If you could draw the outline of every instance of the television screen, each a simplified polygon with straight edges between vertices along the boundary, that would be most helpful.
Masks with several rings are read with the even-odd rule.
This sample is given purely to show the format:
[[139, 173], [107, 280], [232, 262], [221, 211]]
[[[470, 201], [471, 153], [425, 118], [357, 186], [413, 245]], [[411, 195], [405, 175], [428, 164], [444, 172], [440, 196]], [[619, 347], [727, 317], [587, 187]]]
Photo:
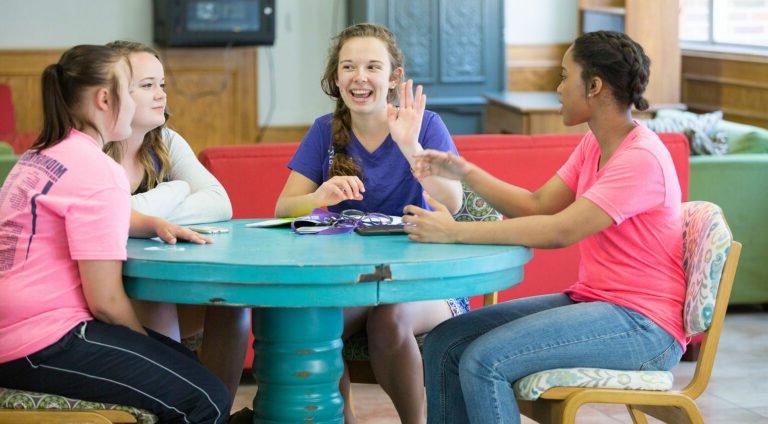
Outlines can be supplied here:
[[180, 47], [248, 45], [270, 45], [274, 43], [275, 25], [274, 0], [154, 0], [154, 39], [159, 46]]
[[187, 9], [187, 17], [186, 21], [187, 29], [191, 31], [232, 31], [236, 32], [245, 31], [258, 31], [261, 26], [260, 18], [261, 8], [258, 1], [252, 2], [218, 1], [194, 1]]

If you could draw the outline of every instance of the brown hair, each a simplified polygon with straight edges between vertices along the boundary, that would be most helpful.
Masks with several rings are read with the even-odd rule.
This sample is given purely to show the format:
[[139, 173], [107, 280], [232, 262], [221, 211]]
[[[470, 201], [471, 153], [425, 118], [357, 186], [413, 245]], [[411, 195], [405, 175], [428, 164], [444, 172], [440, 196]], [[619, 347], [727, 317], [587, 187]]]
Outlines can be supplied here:
[[[163, 132], [166, 127], [166, 122], [149, 131], [144, 137], [142, 144], [137, 153], [139, 162], [144, 170], [144, 175], [143, 179], [146, 183], [146, 188], [151, 189], [157, 186], [158, 183], [164, 181], [170, 169], [170, 155], [167, 147], [163, 140]], [[120, 40], [108, 43], [106, 46], [114, 50], [127, 57], [134, 53], [148, 53], [160, 60], [158, 52], [154, 49], [144, 44], [137, 42], [125, 41]], [[110, 142], [104, 145], [104, 152], [119, 163], [122, 158], [122, 152], [119, 145], [114, 142]], [[159, 163], [159, 172], [156, 168], [152, 152], [153, 152]], [[170, 116], [166, 109], [164, 113], [167, 122]]]
[[582, 79], [589, 91], [589, 81], [594, 76], [600, 77], [611, 87], [614, 98], [623, 105], [633, 105], [639, 110], [647, 110], [649, 105], [643, 94], [648, 83], [650, 72], [650, 60], [644, 52], [642, 46], [623, 33], [611, 31], [597, 31], [584, 34], [577, 38], [573, 45], [573, 60], [582, 67]]
[[116, 122], [120, 109], [121, 98], [119, 94], [120, 82], [115, 71], [115, 66], [119, 61], [127, 59], [120, 53], [104, 46], [92, 45], [78, 45], [64, 52], [58, 62], [47, 66], [42, 74], [43, 126], [42, 131], [30, 148], [39, 151], [56, 145], [69, 134], [72, 129], [82, 130], [87, 127], [97, 129], [95, 125], [83, 115], [80, 106], [84, 92], [91, 87], [104, 87], [108, 89], [109, 98], [112, 103], [112, 112]]
[[[336, 101], [336, 105], [332, 118], [332, 138], [334, 154], [328, 176], [354, 175], [362, 178], [362, 171], [359, 166], [347, 153], [347, 146], [350, 140], [351, 124], [351, 115], [341, 96], [340, 90], [336, 83], [338, 76], [339, 53], [345, 42], [352, 38], [369, 37], [381, 40], [386, 46], [390, 57], [391, 71], [404, 66], [404, 59], [402, 51], [397, 47], [395, 36], [390, 30], [383, 26], [369, 23], [361, 23], [346, 28], [333, 39], [329, 52], [325, 70], [321, 82], [321, 87], [326, 94]], [[399, 93], [399, 85], [389, 90], [387, 97], [387, 102], [393, 102], [397, 100]]]

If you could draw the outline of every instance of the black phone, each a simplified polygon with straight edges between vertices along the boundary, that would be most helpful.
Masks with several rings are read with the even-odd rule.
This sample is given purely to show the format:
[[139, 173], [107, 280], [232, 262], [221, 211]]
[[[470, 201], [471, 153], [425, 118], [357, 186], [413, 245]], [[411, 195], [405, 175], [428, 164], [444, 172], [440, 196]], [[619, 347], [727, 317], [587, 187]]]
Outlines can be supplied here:
[[398, 235], [407, 234], [404, 230], [404, 224], [383, 224], [381, 225], [373, 225], [357, 226], [354, 231], [359, 234], [367, 236], [372, 235]]

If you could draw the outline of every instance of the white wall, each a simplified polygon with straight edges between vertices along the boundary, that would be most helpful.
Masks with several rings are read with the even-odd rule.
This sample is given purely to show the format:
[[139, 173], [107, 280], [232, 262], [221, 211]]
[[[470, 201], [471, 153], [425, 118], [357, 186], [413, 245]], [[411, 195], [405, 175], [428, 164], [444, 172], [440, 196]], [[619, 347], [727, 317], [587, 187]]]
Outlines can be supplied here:
[[273, 47], [259, 49], [259, 120], [263, 124], [268, 113], [272, 91], [268, 60], [268, 55], [271, 51], [274, 65], [274, 83], [276, 87], [275, 108], [270, 125], [309, 125], [317, 116], [333, 111], [333, 103], [320, 89], [320, 79], [324, 70], [327, 51], [331, 38], [346, 26], [346, 0], [278, 0], [276, 4], [276, 40]]
[[506, 44], [527, 45], [552, 44], [564, 44], [572, 42], [577, 37], [577, 0], [505, 0], [505, 40]]
[[[276, 4], [276, 44], [272, 47], [259, 48], [259, 122], [263, 125], [269, 110], [273, 83], [276, 89], [275, 108], [270, 125], [308, 125], [318, 116], [331, 111], [333, 105], [320, 89], [319, 80], [323, 71], [330, 38], [346, 25], [346, 0], [278, 0]], [[0, 0], [0, 48], [61, 48], [83, 43], [104, 43], [116, 39], [127, 39], [148, 43], [152, 42], [151, 0]], [[510, 44], [549, 44], [571, 42], [576, 33], [576, 0], [535, 0], [537, 7], [530, 7], [532, 0], [505, 0], [505, 41]], [[268, 50], [272, 54], [275, 72], [271, 75], [268, 64]]]
[[81, 44], [101, 44], [118, 39], [127, 39], [147, 43], [152, 42], [151, 0], [26, 0], [1, 0], [0, 5], [0, 48], [61, 48]]

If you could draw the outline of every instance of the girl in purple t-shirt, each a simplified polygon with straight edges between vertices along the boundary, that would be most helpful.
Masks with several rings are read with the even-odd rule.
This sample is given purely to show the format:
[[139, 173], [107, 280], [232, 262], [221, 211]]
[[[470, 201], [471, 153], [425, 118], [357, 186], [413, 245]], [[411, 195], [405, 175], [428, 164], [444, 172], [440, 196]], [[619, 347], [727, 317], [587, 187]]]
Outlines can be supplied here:
[[[436, 114], [425, 111], [426, 97], [419, 85], [413, 94], [412, 80], [403, 83], [403, 55], [396, 45], [393, 34], [383, 26], [360, 24], [349, 27], [338, 35], [331, 49], [322, 83], [323, 91], [336, 101], [336, 111], [316, 120], [289, 165], [292, 171], [276, 204], [276, 216], [297, 216], [309, 213], [313, 208], [326, 207], [332, 210], [354, 209], [400, 216], [406, 204], [427, 207], [422, 193], [426, 191], [455, 213], [461, 207], [462, 191], [459, 182], [437, 177], [427, 177], [418, 182], [411, 173], [415, 154], [426, 148], [457, 153], [444, 124]], [[371, 364], [377, 380], [392, 399], [403, 422], [424, 422], [424, 406], [422, 360], [414, 335], [429, 331], [437, 324], [467, 309], [466, 299], [446, 301], [430, 301], [345, 309], [344, 339], [361, 330], [367, 330]], [[341, 386], [342, 393], [348, 401], [349, 378], [345, 371]], [[349, 403], [345, 402], [345, 422], [355, 422]], [[400, 108], [392, 106], [400, 94]]]
[[474, 311], [441, 324], [429, 334], [424, 348], [429, 422], [500, 422], [519, 423], [520, 417], [511, 383], [536, 372], [559, 368], [592, 367], [622, 370], [668, 370], [680, 360], [685, 340], [682, 321], [685, 284], [682, 261], [681, 191], [670, 154], [657, 135], [632, 119], [631, 108], [648, 109], [643, 93], [649, 78], [649, 61], [641, 46], [622, 33], [602, 31], [581, 35], [563, 57], [561, 82], [558, 87], [564, 123], [569, 126], [587, 122], [590, 129], [564, 165], [546, 184], [534, 193], [499, 180], [459, 157], [441, 152], [426, 152], [417, 160], [416, 175], [422, 177], [438, 175], [464, 181], [493, 206], [511, 219], [493, 223], [456, 223], [438, 202], [428, 199], [435, 212], [407, 206], [406, 229], [412, 239], [425, 242], [493, 243], [524, 245], [539, 248], [556, 248], [578, 243], [581, 256], [578, 279], [565, 293], [522, 298]]

